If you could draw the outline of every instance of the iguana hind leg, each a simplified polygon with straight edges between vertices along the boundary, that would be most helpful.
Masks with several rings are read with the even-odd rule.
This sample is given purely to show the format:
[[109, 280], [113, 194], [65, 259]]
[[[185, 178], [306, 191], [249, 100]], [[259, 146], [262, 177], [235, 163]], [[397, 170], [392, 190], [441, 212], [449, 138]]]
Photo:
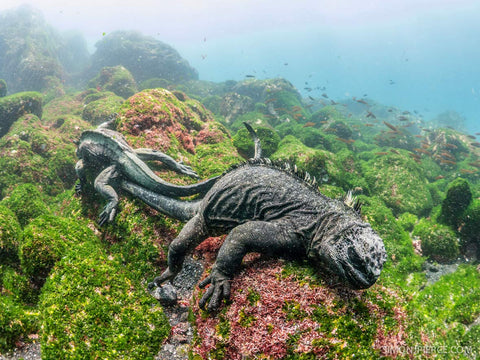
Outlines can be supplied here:
[[119, 199], [116, 191], [110, 184], [111, 181], [119, 176], [115, 166], [113, 165], [104, 169], [96, 178], [94, 182], [94, 187], [97, 192], [108, 201], [104, 208], [99, 217], [98, 223], [101, 227], [107, 222], [112, 222], [115, 217]]
[[185, 256], [193, 251], [195, 247], [208, 237], [208, 233], [202, 216], [198, 214], [188, 221], [179, 234], [172, 242], [169, 246], [168, 255], [168, 267], [160, 276], [155, 278], [152, 285], [160, 286], [164, 282], [173, 280], [182, 268]]
[[219, 307], [223, 299], [228, 299], [230, 294], [230, 287], [229, 282], [238, 271], [241, 265], [243, 257], [250, 252], [257, 252], [268, 255], [281, 254], [285, 255], [295, 253], [301, 250], [299, 246], [300, 241], [296, 240], [296, 235], [285, 231], [286, 227], [280, 222], [250, 221], [236, 227], [229, 233], [219, 251], [217, 258], [210, 275], [198, 285], [202, 288], [211, 283], [211, 285], [201, 299], [198, 305], [203, 309], [208, 302], [208, 310], [213, 310]]

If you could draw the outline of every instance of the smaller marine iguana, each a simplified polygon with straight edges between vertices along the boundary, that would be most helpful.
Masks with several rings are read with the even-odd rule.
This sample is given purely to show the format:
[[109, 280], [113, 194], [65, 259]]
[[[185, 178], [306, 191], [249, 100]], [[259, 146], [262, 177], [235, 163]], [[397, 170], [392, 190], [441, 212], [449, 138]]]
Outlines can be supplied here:
[[211, 285], [201, 299], [200, 306], [213, 310], [219, 307], [223, 299], [228, 299], [230, 294], [230, 281], [241, 266], [243, 257], [251, 251], [277, 256], [290, 256], [307, 257], [316, 265], [328, 273], [334, 275], [352, 289], [363, 289], [372, 286], [379, 276], [387, 257], [382, 240], [369, 224], [363, 221], [360, 215], [360, 206], [349, 196], [345, 202], [328, 198], [320, 192], [308, 174], [304, 177], [300, 177], [296, 167], [274, 165], [270, 160], [259, 158], [260, 148], [258, 138], [252, 128], [247, 126], [255, 141], [257, 154], [255, 158], [228, 171], [218, 179], [202, 199], [191, 202], [175, 199], [153, 192], [127, 180], [123, 180], [122, 187], [157, 209], [178, 218], [191, 218], [170, 245], [168, 253], [168, 268], [149, 285], [150, 290], [174, 279], [181, 269], [186, 255], [208, 237], [228, 233], [209, 276], [198, 285], [202, 288]]
[[75, 168], [79, 181], [76, 187], [76, 191], [79, 195], [87, 181], [86, 168], [92, 168], [98, 176], [94, 179], [94, 189], [108, 201], [99, 217], [99, 225], [101, 226], [107, 222], [112, 222], [116, 214], [118, 203], [118, 196], [116, 188], [120, 188], [123, 180], [159, 195], [165, 195], [171, 198], [188, 196], [206, 193], [218, 178], [212, 178], [196, 184], [183, 186], [175, 185], [167, 182], [158, 177], [143, 161], [155, 160], [160, 161], [172, 170], [198, 179], [197, 174], [188, 166], [177, 162], [169, 156], [159, 151], [150, 149], [132, 149], [121, 134], [107, 127], [115, 120], [111, 119], [92, 130], [87, 130], [82, 133], [77, 150], [78, 161]]

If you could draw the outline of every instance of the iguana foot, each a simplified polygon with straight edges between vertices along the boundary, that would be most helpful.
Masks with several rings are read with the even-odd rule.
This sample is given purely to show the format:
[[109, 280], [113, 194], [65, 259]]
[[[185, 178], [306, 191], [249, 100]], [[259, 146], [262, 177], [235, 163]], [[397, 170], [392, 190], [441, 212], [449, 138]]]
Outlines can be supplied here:
[[75, 194], [79, 196], [82, 194], [83, 188], [81, 183], [77, 183], [75, 186]]
[[207, 302], [208, 304], [207, 310], [212, 311], [216, 310], [221, 304], [222, 300], [228, 300], [230, 296], [230, 278], [219, 271], [214, 269], [210, 275], [199, 284], [199, 288], [203, 288], [209, 284], [211, 284], [199, 302], [200, 308], [205, 309]]
[[186, 165], [184, 165], [181, 161], [179, 162], [178, 163], [178, 169], [180, 173], [194, 178], [197, 179], [201, 178], [198, 175], [190, 166]]
[[109, 202], [104, 208], [100, 215], [99, 216], [98, 222], [99, 226], [103, 226], [104, 224], [108, 222], [109, 223], [113, 222], [114, 218], [115, 218], [117, 209], [117, 205], [115, 203]]
[[149, 283], [148, 287], [150, 288], [155, 286], [160, 287], [164, 282], [173, 280], [177, 274], [173, 272], [168, 268], [162, 273], [162, 274], [154, 279], [152, 283]]

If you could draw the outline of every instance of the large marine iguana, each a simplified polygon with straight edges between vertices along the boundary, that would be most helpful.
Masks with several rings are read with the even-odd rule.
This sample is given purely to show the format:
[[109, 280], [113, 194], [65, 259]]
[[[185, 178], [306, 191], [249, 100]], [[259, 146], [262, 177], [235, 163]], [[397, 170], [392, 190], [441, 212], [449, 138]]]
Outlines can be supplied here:
[[308, 258], [326, 272], [337, 276], [339, 280], [354, 289], [364, 289], [374, 284], [379, 276], [386, 258], [385, 248], [382, 240], [368, 223], [364, 222], [360, 215], [360, 206], [349, 195], [345, 202], [328, 198], [320, 192], [308, 174], [302, 178], [296, 168], [288, 165], [280, 166], [259, 157], [259, 141], [252, 129], [247, 126], [255, 139], [257, 154], [255, 158], [230, 170], [220, 177], [202, 199], [188, 202], [155, 193], [127, 180], [123, 180], [122, 187], [157, 209], [178, 218], [191, 218], [170, 245], [168, 253], [168, 268], [148, 286], [152, 289], [174, 279], [180, 271], [185, 258], [196, 246], [209, 237], [228, 233], [209, 276], [198, 285], [202, 288], [211, 284], [198, 304], [211, 310], [218, 308], [222, 300], [229, 298], [230, 290], [229, 282], [240, 268], [243, 257], [251, 251], [277, 256], [291, 255]]
[[[106, 199], [107, 203], [99, 217], [99, 225], [101, 226], [107, 222], [112, 222], [116, 214], [118, 203], [118, 196], [117, 191], [124, 180], [132, 184], [139, 185], [143, 190], [147, 190], [159, 195], [165, 195], [171, 198], [188, 196], [206, 193], [218, 178], [214, 178], [192, 185], [180, 186], [169, 183], [157, 176], [143, 161], [155, 160], [161, 162], [171, 169], [179, 173], [198, 178], [197, 174], [188, 166], [176, 161], [169, 156], [159, 151], [145, 148], [137, 149], [131, 148], [121, 134], [108, 128], [115, 119], [111, 119], [92, 130], [86, 130], [81, 135], [77, 149], [78, 161], [75, 168], [79, 181], [76, 187], [76, 192], [81, 193], [87, 181], [87, 168], [92, 168], [97, 175], [94, 181], [94, 189]], [[185, 216], [190, 218], [191, 214], [187, 212]]]

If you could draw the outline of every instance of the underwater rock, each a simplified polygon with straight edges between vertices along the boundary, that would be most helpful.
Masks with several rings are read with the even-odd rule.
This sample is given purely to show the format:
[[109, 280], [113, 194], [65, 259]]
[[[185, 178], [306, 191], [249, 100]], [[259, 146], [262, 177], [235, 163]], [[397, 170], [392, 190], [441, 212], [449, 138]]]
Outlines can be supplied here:
[[428, 188], [428, 183], [422, 171], [422, 168], [410, 157], [406, 154], [402, 153], [395, 154], [390, 152], [373, 158], [367, 162], [362, 164], [363, 172], [369, 188], [372, 194], [379, 196], [385, 203], [397, 215], [406, 212], [419, 216], [427, 214], [431, 209], [433, 205], [431, 194]]
[[175, 287], [170, 283], [168, 283], [161, 286], [162, 287], [155, 286], [149, 290], [150, 295], [152, 296], [159, 301], [162, 305], [166, 306], [170, 306], [176, 304], [177, 300], [177, 295]]
[[[277, 132], [270, 128], [264, 127], [256, 127], [255, 130], [261, 142], [262, 153], [262, 157], [266, 157], [268, 158], [278, 149], [278, 145], [280, 141], [280, 137]], [[246, 159], [254, 157], [255, 147], [252, 139], [247, 129], [244, 128], [239, 130], [233, 138], [233, 144], [237, 149], [240, 155]]]
[[223, 96], [222, 101], [220, 107], [220, 114], [225, 117], [225, 121], [229, 124], [232, 123], [240, 116], [254, 110], [254, 102], [251, 98], [247, 96], [234, 93], [230, 93]]
[[5, 80], [1, 79], [0, 80], [0, 98], [5, 97], [7, 93], [7, 84]]
[[94, 79], [90, 80], [88, 85], [92, 88], [95, 88], [100, 91], [109, 91], [125, 99], [135, 94], [138, 90], [134, 79], [132, 75], [124, 66], [118, 65], [119, 66], [107, 67], [102, 68], [99, 73]]
[[83, 119], [94, 125], [98, 125], [102, 123], [107, 119], [109, 119], [117, 113], [124, 101], [122, 97], [115, 95], [113, 92], [107, 91], [105, 92], [100, 92], [89, 95], [85, 97], [84, 102], [85, 105], [83, 109], [82, 116]]
[[33, 114], [27, 114], [16, 121], [10, 128], [9, 132], [0, 139], [0, 193], [4, 196], [16, 186], [23, 183], [30, 183], [37, 184], [43, 193], [50, 195], [55, 195], [72, 186], [76, 179], [74, 168], [76, 160], [74, 140], [75, 134], [85, 127], [85, 123], [81, 120], [70, 117], [57, 118], [52, 124], [46, 123]]
[[454, 231], [447, 226], [442, 224], [438, 224], [431, 220], [424, 218], [422, 218], [415, 226], [411, 235], [419, 238], [421, 242], [422, 255], [440, 263], [447, 263], [456, 259], [459, 255], [459, 244], [458, 239]]
[[43, 91], [48, 86], [47, 77], [62, 79], [63, 68], [58, 59], [58, 49], [57, 45], [60, 40], [60, 35], [51, 27], [47, 24], [41, 12], [26, 4], [15, 9], [0, 13], [0, 44], [0, 74], [7, 82], [12, 93], [23, 91]]
[[131, 72], [137, 82], [139, 83], [152, 78], [162, 78], [177, 83], [198, 78], [197, 71], [188, 64], [173, 47], [153, 38], [134, 31], [116, 31], [107, 35], [95, 44], [96, 50], [91, 59], [92, 63], [89, 73], [93, 74], [97, 73], [101, 68], [119, 65], [122, 65]]
[[5, 264], [12, 265], [18, 263], [18, 248], [22, 235], [22, 230], [15, 213], [11, 210], [2, 202], [0, 205], [0, 266]]
[[42, 95], [36, 92], [23, 92], [0, 98], [0, 137], [4, 136], [8, 131], [13, 123], [23, 115], [30, 113], [40, 117], [42, 116]]
[[461, 178], [457, 178], [448, 185], [446, 196], [441, 205], [440, 221], [449, 225], [458, 226], [463, 213], [470, 203], [472, 199], [472, 193], [468, 181]]

